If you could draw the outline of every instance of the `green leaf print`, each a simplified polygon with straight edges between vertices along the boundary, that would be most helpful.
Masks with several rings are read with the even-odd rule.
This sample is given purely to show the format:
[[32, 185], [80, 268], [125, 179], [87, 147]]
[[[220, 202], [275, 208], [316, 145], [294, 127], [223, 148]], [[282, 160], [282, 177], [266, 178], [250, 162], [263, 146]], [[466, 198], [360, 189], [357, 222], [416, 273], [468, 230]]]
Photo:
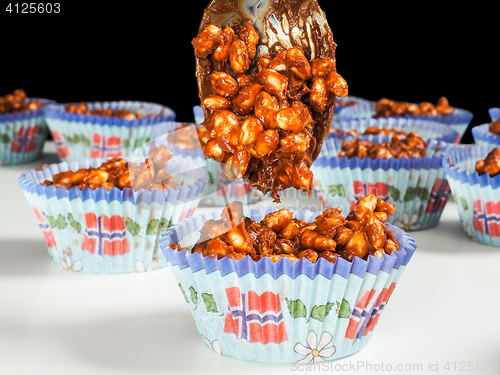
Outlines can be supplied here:
[[403, 200], [404, 202], [408, 202], [414, 200], [415, 198], [415, 188], [411, 188], [411, 187], [406, 190]]
[[126, 139], [124, 141], [123, 139], [123, 144], [125, 148], [129, 148], [130, 146], [130, 140]]
[[152, 219], [148, 224], [146, 232], [147, 235], [154, 235], [158, 233], [158, 231], [160, 224], [160, 220], [158, 219]]
[[346, 299], [343, 299], [341, 303], [337, 301], [336, 303], [337, 305], [336, 311], [338, 318], [349, 318], [350, 314], [351, 316], [351, 311], [349, 303]]
[[339, 185], [330, 185], [329, 188], [329, 194], [332, 196], [338, 195], [342, 197], [346, 197], [346, 194], [344, 186], [341, 184], [337, 184]]
[[133, 236], [136, 236], [140, 231], [140, 225], [134, 222], [131, 218], [127, 218], [126, 222], [126, 226], [127, 228]]
[[287, 298], [285, 298], [290, 314], [292, 318], [306, 317], [307, 313], [306, 307], [305, 306], [303, 302], [299, 299], [292, 301]]
[[173, 225], [170, 221], [164, 218], [162, 220], [159, 228], [160, 232], [161, 233], [165, 232], [168, 228], [172, 227]]
[[178, 285], [184, 298], [187, 303], [189, 302], [189, 300], [185, 292], [184, 288], [183, 288], [181, 283], [178, 284]]
[[68, 218], [69, 221], [71, 226], [78, 232], [76, 233], [80, 233], [81, 228], [81, 224], [79, 222], [75, 221], [73, 216], [72, 213], [69, 213]]
[[0, 142], [7, 144], [10, 143], [11, 140], [9, 135], [5, 133], [6, 134], [0, 134]]
[[462, 206], [463, 210], [468, 210], [469, 208], [467, 202], [464, 198], [460, 197], [460, 202]]
[[82, 135], [82, 141], [86, 147], [90, 147], [91, 143], [89, 138], [86, 138], [86, 137]]
[[311, 312], [310, 317], [318, 320], [322, 322], [323, 322], [326, 317], [329, 313], [334, 304], [335, 303], [328, 303], [325, 305], [315, 305], [311, 310]]
[[207, 312], [218, 312], [217, 306], [213, 295], [211, 294], [206, 293], [202, 293], [202, 298], [205, 304]]
[[194, 304], [197, 304], [198, 302], [198, 297], [197, 292], [192, 285], [189, 289], [191, 295], [191, 299]]
[[393, 186], [388, 186], [389, 191], [389, 195], [393, 198], [393, 201], [399, 201], [400, 199], [400, 190]]
[[63, 229], [67, 227], [67, 224], [65, 218], [60, 213], [57, 220], [52, 216], [48, 215], [45, 214], [45, 215], [52, 229], [53, 228]]
[[424, 188], [418, 188], [418, 197], [422, 200], [427, 200], [429, 196], [429, 192], [428, 189]]

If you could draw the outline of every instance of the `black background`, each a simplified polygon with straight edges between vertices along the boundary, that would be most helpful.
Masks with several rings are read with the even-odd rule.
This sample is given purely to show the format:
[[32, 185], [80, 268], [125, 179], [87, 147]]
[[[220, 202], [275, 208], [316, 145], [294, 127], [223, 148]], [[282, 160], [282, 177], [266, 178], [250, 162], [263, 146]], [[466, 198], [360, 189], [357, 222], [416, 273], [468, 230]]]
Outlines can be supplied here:
[[[0, 96], [22, 87], [30, 97], [49, 98], [59, 102], [84, 101], [138, 100], [154, 102], [169, 106], [176, 112], [178, 121], [193, 121], [192, 106], [199, 104], [194, 68], [195, 64], [191, 40], [196, 35], [203, 11], [208, 2], [184, 0], [158, 3], [134, 2], [119, 2], [119, 6], [90, 1], [61, 3], [61, 12], [57, 14], [18, 14], [5, 12], [9, 2], [0, 2], [0, 31], [3, 39], [0, 45]], [[337, 45], [337, 70], [348, 82], [350, 94], [372, 100], [384, 98], [413, 102], [429, 101], [435, 103], [442, 96], [446, 96], [452, 106], [469, 110], [475, 115], [462, 142], [471, 143], [470, 127], [491, 121], [487, 109], [500, 106], [500, 65], [497, 51], [500, 44], [500, 29], [493, 9], [474, 5], [446, 7], [441, 4], [403, 3], [396, 7], [387, 3], [372, 5], [356, 2], [318, 1], [326, 14]]]

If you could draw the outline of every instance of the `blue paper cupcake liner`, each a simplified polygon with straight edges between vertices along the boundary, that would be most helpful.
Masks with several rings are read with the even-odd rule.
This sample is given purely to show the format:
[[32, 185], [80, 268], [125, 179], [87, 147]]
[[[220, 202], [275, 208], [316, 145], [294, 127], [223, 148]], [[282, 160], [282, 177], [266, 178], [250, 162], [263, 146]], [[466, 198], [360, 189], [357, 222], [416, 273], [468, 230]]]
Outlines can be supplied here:
[[[33, 111], [25, 111], [21, 113], [8, 114], [0, 114], [0, 165], [10, 165], [28, 162], [37, 159], [42, 153], [44, 143], [48, 133], [43, 107]], [[29, 98], [28, 101], [40, 100], [45, 105], [54, 102], [50, 100], [44, 99]]]
[[159, 249], [160, 234], [180, 220], [193, 215], [208, 180], [208, 174], [195, 166], [173, 159], [167, 166], [166, 171], [171, 172], [180, 186], [176, 189], [168, 189], [166, 193], [159, 189], [151, 191], [143, 190], [135, 192], [128, 188], [123, 189], [113, 188], [108, 191], [104, 188], [93, 190], [89, 188], [81, 190], [76, 187], [69, 190], [64, 187], [47, 186], [41, 183], [46, 180], [51, 180], [54, 175], [62, 171], [99, 166], [106, 159], [94, 159], [84, 161], [55, 164], [39, 169], [33, 169], [20, 175], [18, 181], [29, 204], [33, 210], [45, 240], [50, 256], [55, 264], [66, 269], [91, 273], [113, 274], [144, 271], [163, 267], [167, 264]]
[[[405, 131], [408, 133], [414, 131], [418, 131], [421, 137], [425, 139], [432, 139], [441, 140], [448, 143], [455, 143], [459, 136], [457, 132], [450, 127], [436, 122], [418, 118], [372, 118], [364, 119], [342, 120], [337, 124], [332, 124], [332, 128], [342, 130], [347, 132], [352, 130], [356, 130], [361, 133], [370, 127], [375, 127], [381, 129], [395, 129]], [[340, 134], [330, 133], [327, 138], [338, 138]]]
[[[359, 105], [363, 103], [369, 102], [367, 100], [362, 98], [350, 95], [348, 95], [344, 97], [337, 97], [336, 100], [334, 112], [332, 119], [332, 123], [338, 123], [340, 120], [340, 113], [347, 108], [348, 108]], [[357, 103], [347, 106], [342, 104], [350, 101], [354, 101]]]
[[485, 159], [488, 154], [496, 146], [486, 145], [476, 146], [472, 145], [451, 150], [444, 159], [443, 164], [450, 185], [451, 191], [457, 204], [458, 212], [464, 229], [469, 236], [484, 244], [500, 247], [500, 228], [499, 224], [500, 210], [500, 175], [491, 178], [488, 174], [479, 176], [475, 169], [475, 165], [477, 161]]
[[[220, 354], [243, 360], [273, 363], [312, 363], [325, 360], [330, 361], [348, 356], [362, 349], [369, 340], [388, 299], [402, 275], [416, 248], [414, 240], [398, 228], [388, 225], [401, 245], [400, 250], [379, 259], [372, 256], [366, 261], [356, 257], [352, 263], [340, 258], [333, 264], [321, 258], [314, 264], [304, 258], [293, 264], [286, 258], [274, 263], [267, 257], [255, 263], [249, 256], [237, 261], [226, 257], [221, 259], [205, 257], [185, 251], [175, 251], [170, 248], [171, 241], [186, 247], [193, 246], [199, 236], [199, 230], [208, 219], [220, 219], [220, 212], [213, 212], [184, 220], [167, 231], [160, 240], [160, 245], [188, 305], [200, 334], [211, 348]], [[266, 214], [277, 209], [244, 210], [245, 215], [259, 222]], [[293, 215], [302, 220], [312, 221], [320, 212], [298, 211]]]
[[200, 125], [204, 120], [204, 115], [203, 108], [200, 106], [194, 106], [193, 108], [193, 112], [196, 125]]
[[209, 181], [205, 189], [205, 196], [200, 205], [203, 206], [225, 206], [230, 203], [236, 201], [240, 201], [249, 204], [259, 201], [263, 198], [263, 194], [256, 189], [250, 188], [249, 184], [242, 179], [232, 180], [223, 176], [220, 164], [212, 160], [205, 157], [200, 145], [193, 149], [185, 148], [175, 145], [168, 141], [168, 133], [185, 123], [173, 122], [169, 122], [154, 127], [154, 133], [156, 146], [164, 144], [174, 154], [174, 158], [178, 158], [188, 162], [208, 169]]
[[488, 112], [492, 121], [495, 121], [500, 119], [500, 108], [494, 107], [489, 109]]
[[[412, 116], [408, 115], [404, 116], [390, 117], [393, 119], [422, 120], [441, 123], [451, 127], [459, 134], [453, 143], [459, 143], [473, 117], [472, 113], [464, 109], [454, 108], [454, 110], [450, 115], [442, 116], [418, 116], [416, 115]], [[341, 121], [347, 121], [355, 119], [365, 119], [372, 118], [375, 112], [376, 101], [367, 101], [360, 103], [360, 105], [347, 108], [341, 112], [339, 116]]]
[[484, 124], [473, 127], [471, 131], [474, 141], [478, 145], [485, 145], [500, 146], [500, 136], [494, 134], [489, 131], [490, 122], [489, 124]]
[[315, 182], [315, 188], [324, 207], [339, 207], [346, 213], [353, 210], [357, 201], [361, 197], [368, 194], [374, 194], [378, 197], [395, 205], [396, 209], [387, 221], [407, 231], [427, 229], [436, 226], [449, 196], [449, 187], [442, 164], [443, 155], [455, 146], [440, 141], [432, 140], [428, 142], [427, 154], [424, 158], [400, 159], [393, 158], [387, 159], [379, 158], [374, 160], [370, 158], [363, 159], [332, 156], [323, 156], [317, 159], [311, 169], [314, 174]]
[[65, 111], [65, 104], [56, 104], [47, 106], [45, 110], [45, 116], [59, 155], [62, 161], [73, 161], [94, 158], [121, 157], [127, 157], [136, 149], [153, 138], [153, 126], [161, 123], [173, 120], [176, 114], [170, 108], [154, 103], [131, 101], [119, 101], [117, 102], [95, 102], [86, 104], [91, 110], [97, 107], [121, 109], [125, 109], [145, 115], [150, 114], [158, 114], [158, 116], [144, 117], [138, 120], [131, 120], [114, 118], [69, 113]]

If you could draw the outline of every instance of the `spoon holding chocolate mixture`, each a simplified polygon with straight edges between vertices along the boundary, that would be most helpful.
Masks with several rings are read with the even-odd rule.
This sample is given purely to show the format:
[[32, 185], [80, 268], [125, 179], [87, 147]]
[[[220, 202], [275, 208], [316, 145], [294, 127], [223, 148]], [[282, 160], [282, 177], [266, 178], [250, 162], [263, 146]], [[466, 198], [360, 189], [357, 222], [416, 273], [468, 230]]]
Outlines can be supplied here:
[[204, 149], [205, 156], [219, 162], [225, 174], [231, 179], [244, 178], [264, 193], [270, 192], [276, 202], [280, 202], [278, 192], [290, 187], [310, 192], [312, 188], [312, 173], [309, 168], [320, 152], [324, 139], [328, 133], [334, 109], [336, 96], [347, 96], [347, 82], [336, 72], [335, 43], [325, 15], [315, 0], [213, 0], [205, 10], [198, 34], [192, 41], [196, 58], [196, 72], [200, 98], [205, 114], [204, 123], [211, 137]]

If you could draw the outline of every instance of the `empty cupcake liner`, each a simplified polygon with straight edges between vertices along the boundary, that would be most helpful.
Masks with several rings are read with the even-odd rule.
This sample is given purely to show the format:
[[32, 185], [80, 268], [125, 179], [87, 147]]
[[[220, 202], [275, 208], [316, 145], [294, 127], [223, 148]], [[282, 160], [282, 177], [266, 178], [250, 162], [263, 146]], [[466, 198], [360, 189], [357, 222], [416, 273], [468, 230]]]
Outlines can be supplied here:
[[54, 140], [58, 154], [62, 161], [73, 161], [94, 158], [121, 157], [129, 156], [135, 149], [148, 142], [153, 138], [153, 129], [154, 125], [175, 119], [175, 113], [169, 108], [158, 104], [134, 101], [119, 101], [117, 102], [97, 102], [87, 103], [90, 110], [98, 107], [107, 108], [126, 109], [146, 115], [154, 113], [159, 115], [152, 117], [144, 117], [138, 120], [131, 120], [114, 118], [69, 113], [65, 112], [65, 104], [57, 104], [46, 106], [45, 113], [48, 126]]
[[424, 158], [400, 159], [393, 158], [387, 159], [379, 158], [374, 160], [370, 158], [363, 159], [332, 156], [328, 157], [324, 156], [317, 159], [311, 169], [314, 173], [315, 187], [325, 208], [332, 207], [339, 207], [346, 213], [352, 211], [360, 197], [371, 193], [395, 205], [396, 209], [387, 221], [407, 231], [427, 229], [436, 226], [449, 196], [449, 187], [442, 164], [443, 154], [455, 146], [439, 141], [432, 140], [428, 143], [427, 154]]
[[488, 109], [488, 112], [492, 121], [496, 121], [496, 120], [500, 119], [500, 108], [496, 107]]
[[[199, 231], [206, 220], [220, 218], [220, 212], [213, 212], [184, 220], [168, 230], [161, 238], [160, 245], [188, 305], [200, 334], [209, 347], [220, 354], [244, 360], [273, 363], [313, 363], [325, 360], [330, 361], [348, 356], [362, 349], [370, 339], [379, 318], [403, 273], [416, 248], [414, 240], [398, 228], [388, 225], [401, 244], [400, 250], [379, 259], [372, 256], [366, 261], [356, 257], [352, 263], [340, 258], [333, 264], [321, 258], [314, 264], [304, 258], [293, 264], [287, 258], [274, 263], [267, 257], [255, 263], [249, 256], [237, 261], [226, 257], [221, 259], [205, 257], [198, 253], [192, 254], [186, 250], [174, 251], [170, 246], [171, 241], [186, 247], [193, 246], [199, 237]], [[244, 210], [246, 216], [259, 221], [268, 213], [277, 209]], [[320, 212], [298, 211], [293, 215], [302, 220], [312, 221]]]
[[123, 273], [144, 271], [163, 267], [167, 264], [159, 249], [159, 238], [161, 233], [180, 220], [193, 215], [208, 179], [208, 174], [195, 166], [173, 159], [165, 170], [171, 172], [179, 186], [176, 190], [169, 188], [166, 193], [159, 189], [151, 191], [143, 190], [135, 192], [128, 188], [123, 189], [113, 188], [108, 191], [104, 188], [93, 190], [89, 188], [81, 190], [76, 187], [69, 190], [64, 187], [47, 186], [41, 183], [62, 171], [99, 166], [106, 159], [92, 159], [76, 162], [55, 164], [39, 169], [33, 169], [20, 175], [18, 181], [29, 204], [33, 210], [45, 240], [50, 255], [54, 263], [62, 268], [89, 273]]
[[[48, 133], [47, 125], [42, 107], [34, 111], [25, 111], [21, 113], [5, 114], [0, 114], [0, 165], [4, 165], [17, 164], [31, 161], [37, 159], [42, 153], [44, 143]], [[40, 100], [45, 105], [54, 101], [42, 99], [29, 98], [29, 101]]]
[[487, 154], [496, 146], [488, 145], [475, 146], [471, 145], [466, 147], [456, 148], [450, 151], [444, 159], [443, 164], [458, 211], [464, 229], [469, 236], [484, 244], [500, 247], [500, 175], [491, 178], [488, 174], [479, 176], [475, 169], [475, 163], [486, 158]]
[[[464, 109], [454, 108], [454, 110], [450, 115], [442, 116], [416, 116], [418, 115], [410, 116], [410, 115], [398, 117], [392, 117], [392, 119], [422, 120], [444, 124], [454, 129], [458, 134], [453, 143], [459, 143], [473, 117], [471, 112]], [[355, 119], [356, 120], [372, 118], [375, 112], [374, 110], [376, 103], [375, 101], [365, 101], [367, 102], [362, 102], [358, 105], [347, 108], [341, 112], [339, 116], [341, 121], [343, 120], [347, 121]]]
[[471, 131], [474, 141], [478, 145], [487, 145], [500, 146], [500, 136], [494, 134], [489, 131], [489, 126], [492, 124], [488, 123], [473, 127]]

